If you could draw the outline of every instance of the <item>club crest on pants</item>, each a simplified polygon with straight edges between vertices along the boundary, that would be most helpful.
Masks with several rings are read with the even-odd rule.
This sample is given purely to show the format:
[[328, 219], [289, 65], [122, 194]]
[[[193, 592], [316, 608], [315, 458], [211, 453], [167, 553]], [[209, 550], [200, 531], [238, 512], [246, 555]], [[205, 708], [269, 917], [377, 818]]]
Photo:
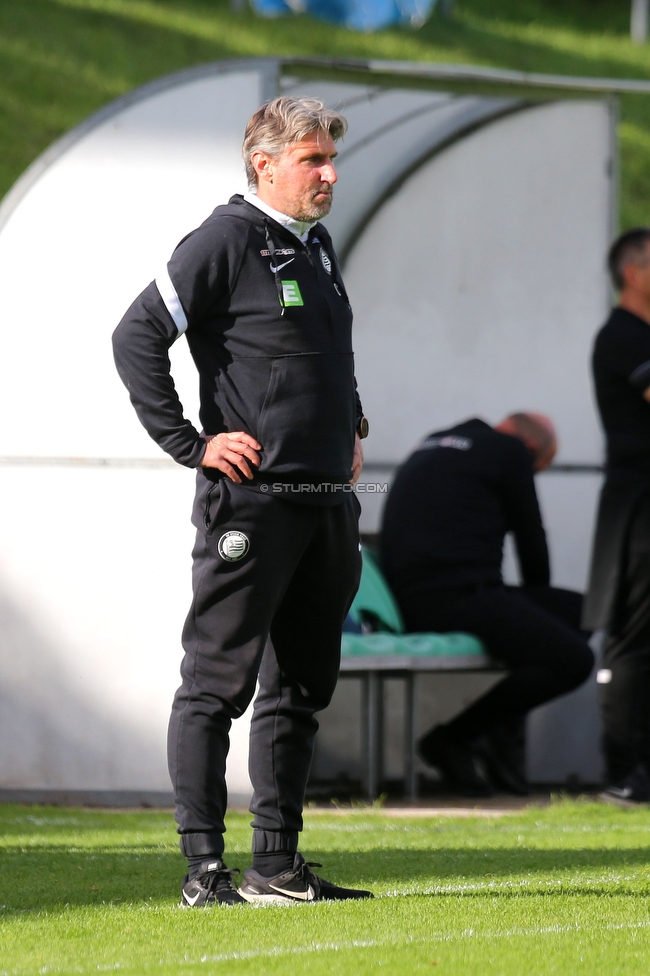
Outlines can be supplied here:
[[242, 532], [234, 530], [225, 533], [219, 540], [218, 545], [218, 551], [220, 555], [224, 560], [232, 562], [243, 558], [247, 553], [250, 547], [250, 542], [247, 536]]

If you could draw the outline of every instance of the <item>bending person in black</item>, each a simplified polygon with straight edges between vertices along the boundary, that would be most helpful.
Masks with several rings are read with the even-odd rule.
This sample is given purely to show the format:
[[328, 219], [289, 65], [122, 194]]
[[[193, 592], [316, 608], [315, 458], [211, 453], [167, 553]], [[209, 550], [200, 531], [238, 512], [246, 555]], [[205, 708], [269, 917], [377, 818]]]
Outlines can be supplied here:
[[[529, 710], [576, 688], [589, 676], [594, 660], [585, 636], [579, 632], [581, 595], [564, 590], [551, 589], [547, 546], [532, 474], [549, 466], [557, 446], [551, 421], [533, 414], [513, 414], [494, 429], [477, 418], [429, 436], [400, 468], [387, 500], [382, 531], [382, 558], [384, 571], [398, 601], [409, 631], [465, 631], [479, 636], [492, 656], [507, 666], [508, 676], [447, 725], [435, 727], [419, 741], [420, 757], [443, 772], [452, 786], [469, 795], [490, 795], [493, 785], [478, 757], [482, 754], [495, 785], [516, 793], [528, 792], [520, 759], [522, 720]], [[521, 588], [505, 587], [501, 575], [504, 536], [510, 531], [514, 532], [523, 583]]]

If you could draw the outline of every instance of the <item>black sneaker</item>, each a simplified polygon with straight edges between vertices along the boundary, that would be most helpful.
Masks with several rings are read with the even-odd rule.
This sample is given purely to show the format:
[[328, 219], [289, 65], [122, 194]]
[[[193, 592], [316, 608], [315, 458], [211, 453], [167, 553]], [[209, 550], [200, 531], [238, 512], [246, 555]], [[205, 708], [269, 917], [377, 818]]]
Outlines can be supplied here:
[[299, 903], [320, 901], [373, 898], [373, 894], [369, 891], [339, 887], [318, 877], [310, 868], [322, 866], [315, 862], [306, 862], [300, 853], [296, 853], [292, 870], [271, 878], [265, 878], [251, 867], [245, 871], [239, 893], [247, 902], [273, 904]]
[[190, 880], [189, 875], [184, 878], [180, 906], [184, 908], [195, 907], [205, 907], [217, 905], [226, 906], [245, 904], [245, 899], [240, 896], [232, 882], [232, 874], [239, 873], [238, 869], [228, 869], [220, 858], [216, 858], [207, 860], [201, 864], [199, 874]]
[[437, 726], [423, 737], [419, 742], [417, 748], [418, 753], [425, 763], [435, 767], [443, 773], [448, 785], [461, 794], [470, 797], [489, 797], [493, 795], [493, 788], [471, 745], [450, 735], [444, 726]]
[[614, 785], [609, 787], [599, 795], [599, 799], [610, 804], [626, 807], [633, 807], [650, 804], [650, 779], [643, 764], [641, 764], [619, 785]]

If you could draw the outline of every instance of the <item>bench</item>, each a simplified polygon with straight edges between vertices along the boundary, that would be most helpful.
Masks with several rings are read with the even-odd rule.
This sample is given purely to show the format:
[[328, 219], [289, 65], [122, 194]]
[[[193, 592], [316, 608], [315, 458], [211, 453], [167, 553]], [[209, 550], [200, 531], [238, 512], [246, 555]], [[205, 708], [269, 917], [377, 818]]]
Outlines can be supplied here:
[[464, 672], [501, 670], [489, 657], [483, 644], [475, 636], [464, 633], [406, 633], [400, 611], [379, 567], [374, 553], [365, 545], [362, 550], [363, 564], [361, 583], [350, 612], [354, 624], [362, 630], [372, 626], [374, 632], [343, 633], [340, 677], [362, 679], [362, 725], [364, 788], [369, 798], [376, 799], [382, 780], [383, 754], [383, 681], [388, 678], [402, 678], [405, 687], [404, 710], [404, 794], [411, 799], [417, 799], [417, 779], [415, 767], [415, 755], [417, 732], [417, 676], [424, 672]]

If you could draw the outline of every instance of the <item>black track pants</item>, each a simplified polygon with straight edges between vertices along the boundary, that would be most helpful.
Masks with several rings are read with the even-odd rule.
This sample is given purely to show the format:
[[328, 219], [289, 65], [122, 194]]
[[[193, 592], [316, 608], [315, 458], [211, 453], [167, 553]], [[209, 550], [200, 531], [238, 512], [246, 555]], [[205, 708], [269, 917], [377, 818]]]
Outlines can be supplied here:
[[591, 673], [594, 659], [585, 635], [578, 632], [581, 596], [570, 591], [543, 588], [521, 589], [502, 586], [487, 586], [482, 588], [445, 590], [437, 588], [400, 599], [400, 604], [409, 631], [462, 631], [474, 634], [482, 640], [493, 657], [505, 664], [510, 673], [506, 677], [449, 724], [448, 728], [462, 738], [472, 739], [492, 730], [506, 720], [525, 715], [529, 710], [578, 687]]
[[609, 636], [604, 647], [602, 668], [611, 671], [610, 682], [599, 685], [601, 710], [604, 729], [603, 743], [608, 783], [615, 784], [621, 782], [640, 762], [644, 762], [650, 772], [650, 498], [645, 496], [630, 526], [620, 598], [620, 622], [614, 633]]
[[[267, 496], [225, 480], [213, 484], [199, 471], [193, 521], [198, 530], [193, 556], [193, 603], [183, 631], [184, 658], [181, 667], [182, 684], [174, 698], [168, 738], [169, 767], [175, 793], [176, 817], [185, 855], [216, 854], [223, 850], [224, 817], [226, 806], [225, 767], [231, 721], [243, 714], [254, 695], [258, 675], [260, 684], [251, 728], [250, 771], [254, 792], [251, 808], [254, 826], [268, 830], [301, 830], [304, 797], [318, 724], [313, 713], [328, 706], [338, 678], [342, 625], [359, 583], [361, 567], [358, 527], [359, 504], [352, 494], [335, 507], [302, 505]], [[246, 555], [230, 562], [220, 556], [219, 542], [227, 532], [243, 532], [251, 544]]]

